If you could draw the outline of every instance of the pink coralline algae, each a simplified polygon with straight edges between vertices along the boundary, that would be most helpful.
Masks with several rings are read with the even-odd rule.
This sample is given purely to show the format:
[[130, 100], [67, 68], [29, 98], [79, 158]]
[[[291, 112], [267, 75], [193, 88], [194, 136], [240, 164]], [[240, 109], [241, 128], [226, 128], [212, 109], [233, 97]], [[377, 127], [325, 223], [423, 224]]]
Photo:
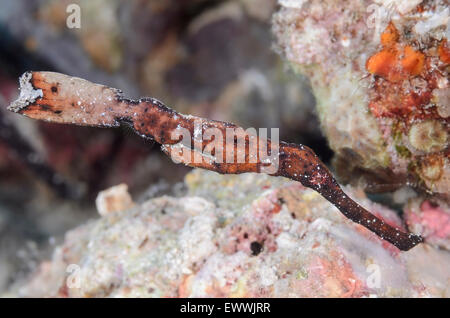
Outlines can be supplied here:
[[405, 212], [405, 217], [409, 228], [420, 234], [431, 244], [450, 250], [450, 209], [448, 205], [441, 200], [417, 198], [412, 200], [406, 205]]

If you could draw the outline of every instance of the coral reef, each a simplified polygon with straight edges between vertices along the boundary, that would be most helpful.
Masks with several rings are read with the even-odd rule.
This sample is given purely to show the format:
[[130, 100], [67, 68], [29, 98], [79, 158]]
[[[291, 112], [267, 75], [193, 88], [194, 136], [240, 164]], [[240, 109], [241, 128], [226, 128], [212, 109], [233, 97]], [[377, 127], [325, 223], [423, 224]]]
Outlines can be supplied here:
[[[450, 29], [448, 0], [200, 0], [178, 1], [78, 0], [82, 15], [82, 29], [70, 29], [66, 24], [68, 0], [4, 0], [0, 12], [0, 104], [6, 106], [17, 96], [15, 79], [27, 69], [57, 71], [123, 89], [127, 97], [156, 96], [178, 111], [172, 111], [155, 99], [127, 100], [117, 90], [49, 72], [26, 73], [21, 84], [22, 92], [12, 109], [30, 116], [50, 121], [100, 126], [121, 126], [122, 131], [69, 126], [33, 121], [0, 110], [0, 296], [35, 297], [450, 297], [450, 198], [449, 97]], [[195, 147], [198, 131], [193, 123], [200, 118], [182, 113], [235, 122], [243, 127], [280, 127], [280, 138], [313, 147], [282, 143], [280, 175], [302, 182], [256, 174], [222, 175], [198, 169], [185, 176], [185, 182], [173, 186], [189, 169], [172, 163], [154, 147], [155, 141], [163, 144], [163, 150], [173, 158], [186, 144], [169, 142], [167, 132], [187, 128], [193, 137], [192, 157], [213, 143]], [[218, 164], [216, 148], [196, 166], [223, 173], [260, 171], [266, 160], [248, 165]], [[302, 73], [308, 77], [316, 99], [319, 121], [334, 153], [334, 167], [341, 181], [352, 184], [341, 188], [326, 167], [332, 154], [314, 116], [314, 97]], [[205, 120], [199, 130], [235, 127], [228, 123]], [[423, 239], [425, 243], [402, 253], [388, 240], [405, 251]], [[271, 26], [277, 42], [272, 52]], [[366, 196], [363, 191], [388, 192]], [[79, 89], [66, 89], [75, 83]]]
[[359, 174], [366, 189], [375, 191], [396, 188], [404, 184], [412, 185], [448, 197], [450, 187], [449, 136], [449, 56], [448, 39], [450, 34], [448, 1], [439, 0], [429, 1], [383, 0], [347, 1], [293, 0], [289, 1], [279, 1], [281, 8], [274, 16], [273, 30], [277, 38], [279, 51], [295, 69], [309, 76], [316, 98], [320, 120], [331, 147], [336, 153], [335, 163], [338, 172], [346, 182]]
[[[450, 265], [450, 254], [425, 243], [406, 253], [400, 252], [360, 225], [351, 222], [337, 212], [336, 208], [314, 191], [303, 187], [299, 183], [257, 174], [223, 175], [196, 169], [184, 178], [188, 188], [187, 196], [177, 198], [165, 196], [147, 201], [128, 210], [110, 213], [68, 232], [64, 243], [56, 248], [52, 260], [43, 262], [27, 283], [10, 291], [9, 295], [75, 297], [350, 297], [449, 297]], [[373, 213], [400, 227], [401, 221], [392, 210], [368, 200], [361, 190], [347, 187], [348, 191]]]

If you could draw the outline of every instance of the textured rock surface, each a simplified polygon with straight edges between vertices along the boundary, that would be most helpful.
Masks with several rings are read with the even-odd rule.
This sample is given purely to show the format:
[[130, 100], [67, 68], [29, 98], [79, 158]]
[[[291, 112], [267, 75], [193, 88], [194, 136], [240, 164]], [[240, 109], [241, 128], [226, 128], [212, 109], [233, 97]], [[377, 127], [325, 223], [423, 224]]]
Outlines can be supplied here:
[[[55, 250], [52, 260], [43, 263], [26, 284], [10, 293], [22, 296], [58, 296], [167, 297], [187, 296], [210, 297], [231, 296], [254, 297], [362, 297], [421, 296], [450, 297], [450, 254], [426, 244], [422, 244], [403, 254], [361, 226], [349, 221], [317, 193], [285, 179], [253, 174], [233, 176], [221, 176], [215, 173], [196, 170], [186, 176], [188, 191], [186, 197], [176, 198], [166, 196], [150, 200], [129, 210], [111, 213], [67, 233], [64, 243]], [[392, 210], [369, 201], [361, 191], [347, 187], [348, 192], [368, 209], [388, 222], [401, 226], [401, 221]]]
[[427, 189], [435, 193], [447, 194], [450, 187], [449, 138], [448, 112], [449, 108], [449, 56], [448, 39], [450, 32], [448, 1], [372, 0], [352, 0], [348, 1], [332, 0], [293, 0], [280, 2], [281, 8], [274, 16], [273, 30], [277, 38], [279, 51], [296, 70], [309, 76], [317, 101], [317, 107], [322, 127], [336, 155], [336, 169], [347, 182], [358, 174], [366, 177], [366, 189], [381, 190], [398, 187], [406, 183]]

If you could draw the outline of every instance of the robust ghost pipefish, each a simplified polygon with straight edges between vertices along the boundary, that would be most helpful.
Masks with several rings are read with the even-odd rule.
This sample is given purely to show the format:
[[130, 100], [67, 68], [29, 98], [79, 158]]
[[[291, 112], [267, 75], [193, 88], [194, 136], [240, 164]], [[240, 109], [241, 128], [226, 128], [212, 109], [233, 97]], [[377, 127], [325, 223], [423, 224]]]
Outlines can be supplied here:
[[[411, 233], [407, 233], [386, 223], [366, 210], [345, 194], [331, 173], [311, 149], [305, 146], [282, 142], [277, 144], [278, 165], [276, 170], [267, 172], [267, 162], [257, 155], [255, 160], [250, 160], [251, 154], [257, 153], [262, 144], [272, 152], [270, 139], [252, 136], [242, 133], [243, 129], [233, 124], [219, 121], [204, 119], [193, 116], [180, 114], [153, 98], [146, 98], [134, 101], [123, 97], [121, 91], [81, 79], [53, 72], [26, 72], [20, 79], [21, 94], [17, 100], [10, 105], [8, 109], [32, 118], [57, 123], [102, 127], [116, 127], [129, 124], [136, 133], [145, 138], [150, 138], [162, 145], [162, 150], [177, 161], [193, 167], [197, 167], [225, 174], [236, 174], [249, 172], [266, 173], [275, 176], [282, 176], [299, 182], [305, 186], [314, 189], [335, 206], [348, 218], [375, 233], [401, 250], [406, 251], [423, 241], [422, 237]], [[182, 129], [193, 136], [199, 133], [196, 123], [199, 119], [202, 123], [200, 127], [201, 133], [213, 128], [226, 136], [228, 129], [237, 130], [232, 146], [245, 145], [244, 151], [245, 159], [242, 163], [236, 160], [237, 154], [233, 154], [233, 161], [223, 160], [225, 150], [219, 156], [217, 150], [207, 157], [203, 150], [213, 141], [191, 139], [186, 147], [186, 140], [180, 140], [178, 132]], [[188, 155], [178, 156], [181, 148]], [[195, 156], [201, 160], [192, 160]], [[251, 142], [255, 137], [258, 142]], [[227, 144], [224, 139], [222, 145]]]

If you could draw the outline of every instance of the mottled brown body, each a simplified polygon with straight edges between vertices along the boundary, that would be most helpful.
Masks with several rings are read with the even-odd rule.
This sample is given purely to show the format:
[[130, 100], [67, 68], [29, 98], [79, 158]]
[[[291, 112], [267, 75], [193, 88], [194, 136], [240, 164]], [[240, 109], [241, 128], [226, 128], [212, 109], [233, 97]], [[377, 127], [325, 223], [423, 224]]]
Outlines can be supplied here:
[[[423, 241], [421, 237], [413, 234], [406, 233], [389, 225], [360, 206], [344, 193], [330, 172], [310, 148], [300, 145], [280, 142], [278, 149], [271, 149], [273, 146], [269, 139], [261, 139], [257, 136], [245, 133], [240, 127], [229, 123], [182, 115], [168, 108], [156, 99], [149, 98], [135, 101], [122, 98], [120, 91], [61, 74], [46, 72], [25, 73], [21, 80], [22, 91], [28, 80], [34, 91], [43, 90], [41, 96], [30, 100], [24, 91], [19, 100], [12, 104], [9, 109], [30, 117], [53, 122], [104, 127], [115, 127], [123, 124], [130, 125], [141, 137], [150, 138], [163, 145], [162, 150], [180, 162], [190, 166], [207, 169], [223, 174], [236, 174], [248, 172], [263, 172], [268, 163], [260, 161], [259, 147], [264, 144], [269, 150], [278, 152], [279, 165], [277, 170], [269, 175], [287, 177], [315, 190], [332, 203], [348, 218], [362, 225], [402, 250], [408, 250]], [[222, 133], [224, 148], [231, 147], [236, 150], [238, 145], [245, 145], [245, 161], [237, 162], [237, 150], [233, 161], [228, 164], [225, 157], [226, 149], [222, 153], [222, 160], [218, 159], [218, 149], [213, 148], [210, 156], [203, 156], [204, 151], [213, 140], [196, 140], [196, 125], [199, 121], [202, 134], [213, 127]], [[174, 138], [174, 134], [181, 129], [188, 131], [191, 138], [189, 147], [181, 146], [188, 155], [183, 157], [176, 155], [180, 151], [181, 137]], [[226, 139], [227, 128], [237, 131], [233, 142], [227, 144]], [[252, 153], [259, 154], [253, 162], [250, 157]], [[201, 161], [193, 160], [196, 155]]]

